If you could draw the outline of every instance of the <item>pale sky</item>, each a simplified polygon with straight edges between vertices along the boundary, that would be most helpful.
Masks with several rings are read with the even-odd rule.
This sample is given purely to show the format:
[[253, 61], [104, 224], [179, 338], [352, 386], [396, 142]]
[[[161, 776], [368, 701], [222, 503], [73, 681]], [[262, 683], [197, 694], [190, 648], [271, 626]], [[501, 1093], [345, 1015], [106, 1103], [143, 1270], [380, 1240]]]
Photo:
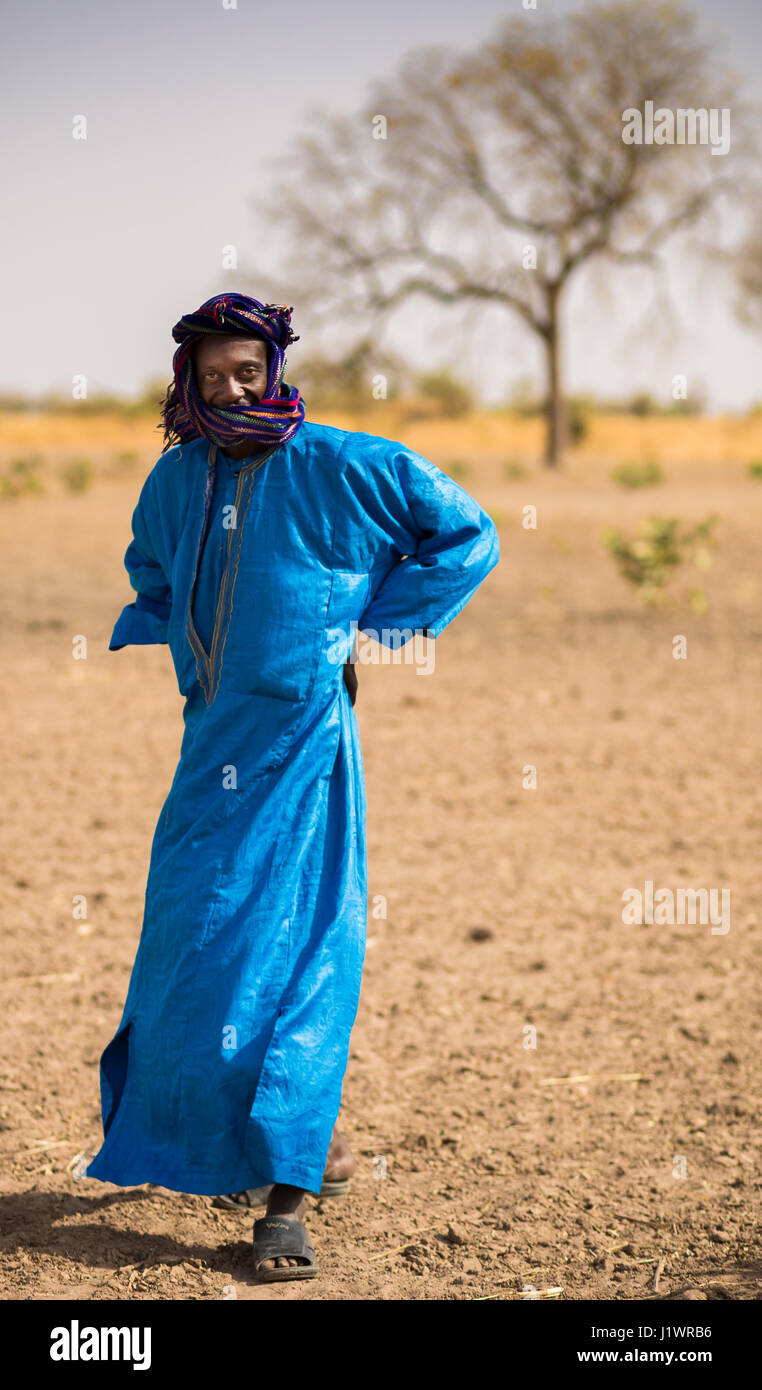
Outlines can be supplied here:
[[[286, 6], [239, 0], [236, 9], [224, 9], [223, 0], [132, 0], [123, 6], [96, 0], [26, 0], [6, 9], [0, 71], [5, 139], [0, 159], [5, 205], [0, 234], [3, 275], [3, 332], [0, 336], [0, 390], [70, 390], [72, 375], [84, 372], [91, 388], [133, 393], [152, 375], [170, 376], [172, 322], [219, 289], [234, 287], [221, 268], [222, 246], [234, 243], [247, 263], [256, 265], [257, 245], [270, 230], [259, 225], [250, 200], [271, 176], [270, 156], [284, 154], [317, 106], [352, 112], [411, 49], [439, 41], [467, 48], [490, 35], [498, 18], [523, 11], [520, 0], [473, 0], [455, 7], [438, 0], [291, 0]], [[665, 322], [640, 271], [617, 281], [607, 302], [593, 281], [580, 282], [569, 300], [564, 351], [567, 387], [612, 396], [647, 388], [663, 396], [675, 371], [702, 385], [715, 408], [742, 408], [762, 398], [760, 339], [739, 326], [728, 306], [728, 289], [705, 273], [697, 282], [672, 257], [669, 272], [675, 320]], [[488, 398], [498, 400], [518, 377], [539, 372], [534, 342], [513, 318], [490, 318], [481, 362], [478, 342], [464, 364], [446, 319], [418, 311], [405, 319], [394, 346], [421, 364], [455, 364], [474, 380], [481, 375]], [[727, 36], [731, 59], [748, 77], [750, 95], [762, 101], [762, 0], [696, 0], [710, 28]], [[561, 13], [579, 0], [537, 0], [540, 13]], [[87, 116], [88, 140], [72, 139], [72, 118]], [[290, 349], [288, 377], [297, 383], [300, 343]]]

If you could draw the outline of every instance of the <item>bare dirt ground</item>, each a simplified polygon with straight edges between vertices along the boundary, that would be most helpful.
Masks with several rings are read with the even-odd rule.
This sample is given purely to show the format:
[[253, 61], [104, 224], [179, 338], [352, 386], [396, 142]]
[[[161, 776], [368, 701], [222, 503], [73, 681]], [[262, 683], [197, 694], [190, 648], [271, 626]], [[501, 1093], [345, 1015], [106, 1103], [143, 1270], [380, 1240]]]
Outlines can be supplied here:
[[[308, 1221], [321, 1265], [317, 1281], [257, 1287], [250, 1276], [251, 1218], [156, 1187], [124, 1189], [73, 1177], [71, 1162], [99, 1146], [98, 1058], [118, 1024], [138, 937], [152, 834], [180, 751], [181, 708], [167, 647], [106, 651], [112, 623], [131, 594], [121, 565], [140, 479], [101, 481], [85, 494], [8, 501], [0, 515], [6, 566], [0, 606], [7, 709], [0, 734], [7, 768], [3, 865], [0, 1295], [5, 1299], [518, 1300], [528, 1287], [561, 1300], [646, 1300], [661, 1296], [760, 1299], [758, 1066], [762, 791], [759, 752], [762, 489], [734, 466], [673, 467], [664, 486], [628, 495], [593, 468], [511, 482], [486, 463], [461, 480], [499, 520], [503, 561], [437, 644], [435, 676], [419, 677], [411, 666], [362, 667], [358, 703], [367, 779], [370, 907], [365, 975], [340, 1120], [359, 1161], [349, 1200], [311, 1202]], [[655, 513], [697, 520], [713, 510], [721, 516], [715, 565], [703, 579], [710, 611], [645, 611], [600, 544], [600, 528]], [[704, 925], [624, 926], [621, 893], [648, 880], [659, 886], [730, 888], [732, 924], [725, 936]], [[521, 507], [539, 506], [538, 530], [522, 529]], [[88, 636], [88, 660], [72, 660], [74, 635]], [[673, 635], [687, 636], [687, 660], [672, 659]], [[74, 895], [87, 895], [88, 919], [73, 917]], [[537, 767], [537, 789], [523, 788], [523, 768]]]

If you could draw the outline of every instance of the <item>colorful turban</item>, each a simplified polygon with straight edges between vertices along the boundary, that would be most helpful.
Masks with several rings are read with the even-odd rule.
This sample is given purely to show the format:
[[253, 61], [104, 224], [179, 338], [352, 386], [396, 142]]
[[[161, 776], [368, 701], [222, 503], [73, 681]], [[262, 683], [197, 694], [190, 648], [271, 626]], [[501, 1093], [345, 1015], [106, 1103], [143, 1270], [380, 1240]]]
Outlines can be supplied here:
[[[182, 442], [202, 436], [223, 448], [248, 442], [266, 444], [285, 442], [297, 432], [304, 420], [304, 403], [299, 390], [282, 382], [286, 363], [285, 348], [298, 339], [290, 327], [291, 307], [264, 304], [238, 293], [226, 293], [210, 298], [195, 312], [182, 317], [172, 330], [172, 336], [179, 345], [173, 359], [174, 379], [163, 405], [165, 450], [177, 441]], [[257, 405], [216, 409], [204, 401], [197, 384], [193, 359], [193, 347], [203, 334], [215, 334], [262, 338], [267, 343], [269, 363], [266, 394]]]

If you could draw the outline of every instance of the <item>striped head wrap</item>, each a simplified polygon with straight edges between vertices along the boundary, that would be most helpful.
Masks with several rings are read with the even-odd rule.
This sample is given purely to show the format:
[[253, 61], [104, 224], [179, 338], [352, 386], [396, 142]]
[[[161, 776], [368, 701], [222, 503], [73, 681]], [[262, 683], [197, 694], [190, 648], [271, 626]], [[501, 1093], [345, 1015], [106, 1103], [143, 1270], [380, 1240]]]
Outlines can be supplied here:
[[[165, 451], [176, 442], [182, 443], [201, 436], [223, 448], [248, 442], [267, 445], [285, 442], [296, 434], [304, 420], [304, 403], [299, 391], [283, 381], [286, 363], [285, 348], [298, 339], [290, 327], [291, 307], [266, 304], [237, 293], [227, 293], [213, 296], [195, 312], [182, 317], [172, 330], [172, 336], [179, 345], [173, 359], [174, 380], [167, 392], [162, 408]], [[216, 409], [204, 401], [196, 380], [192, 350], [203, 334], [216, 334], [262, 338], [268, 347], [268, 372], [266, 393], [256, 405]]]

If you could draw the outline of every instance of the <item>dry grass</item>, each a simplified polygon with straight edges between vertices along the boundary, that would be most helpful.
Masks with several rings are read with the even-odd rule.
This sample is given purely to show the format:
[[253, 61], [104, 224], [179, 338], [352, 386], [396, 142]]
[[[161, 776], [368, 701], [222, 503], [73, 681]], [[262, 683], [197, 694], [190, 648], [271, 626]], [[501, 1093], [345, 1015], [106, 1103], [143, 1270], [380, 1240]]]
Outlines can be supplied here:
[[[720, 416], [708, 418], [637, 418], [625, 415], [593, 414], [585, 444], [569, 452], [565, 475], [581, 483], [601, 481], [608, 469], [624, 460], [652, 460], [665, 467], [726, 467], [732, 473], [762, 458], [762, 411], [745, 416]], [[146, 475], [161, 452], [162, 439], [153, 417], [146, 415], [0, 412], [0, 476], [5, 476], [15, 460], [39, 454], [43, 489], [66, 489], [61, 470], [84, 458], [91, 464], [94, 480], [134, 474], [136, 480]], [[541, 468], [543, 426], [540, 420], [493, 412], [474, 413], [457, 420], [410, 419], [405, 403], [379, 403], [363, 414], [320, 413], [321, 422], [398, 439], [459, 477], [467, 487], [474, 459], [482, 481], [503, 482], [510, 467], [525, 475]]]

